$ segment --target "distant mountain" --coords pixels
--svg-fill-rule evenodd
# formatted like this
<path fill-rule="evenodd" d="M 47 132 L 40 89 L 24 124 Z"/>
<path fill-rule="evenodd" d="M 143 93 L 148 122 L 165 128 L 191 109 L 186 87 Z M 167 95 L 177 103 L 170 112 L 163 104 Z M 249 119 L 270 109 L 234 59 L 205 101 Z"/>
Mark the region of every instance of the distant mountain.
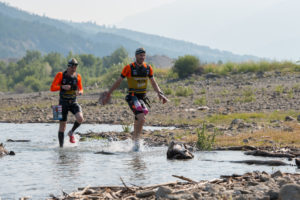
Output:
<path fill-rule="evenodd" d="M 62 21 L 36 15 L 11 7 L 4 3 L 0 3 L 0 58 L 12 58 L 21 57 L 25 54 L 26 50 L 38 50 L 43 53 L 58 52 L 66 55 L 71 51 L 76 54 L 93 54 L 97 56 L 105 56 L 109 55 L 116 49 L 122 46 L 128 51 L 131 56 L 136 48 L 141 46 L 145 47 L 149 55 L 156 55 L 167 56 L 173 59 L 188 54 L 198 56 L 200 60 L 205 62 L 230 61 L 235 61 L 258 60 L 258 57 L 245 55 L 237 55 L 227 51 L 223 51 L 183 41 L 171 39 L 164 37 L 142 33 L 125 29 L 121 29 L 113 27 L 100 26 L 90 22 L 84 23 L 78 23 Z"/>

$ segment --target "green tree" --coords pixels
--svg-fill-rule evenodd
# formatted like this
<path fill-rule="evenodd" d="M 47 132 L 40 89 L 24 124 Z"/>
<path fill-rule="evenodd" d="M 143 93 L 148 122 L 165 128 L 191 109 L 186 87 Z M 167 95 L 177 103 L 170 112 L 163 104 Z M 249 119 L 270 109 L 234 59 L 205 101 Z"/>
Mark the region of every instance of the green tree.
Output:
<path fill-rule="evenodd" d="M 176 60 L 174 65 L 172 69 L 173 69 L 174 72 L 178 74 L 179 78 L 185 78 L 193 74 L 201 72 L 201 68 L 199 59 L 197 57 L 190 55 L 186 55 L 182 57 L 180 57 Z"/>
<path fill-rule="evenodd" d="M 44 56 L 44 62 L 48 62 L 52 69 L 52 73 L 51 75 L 53 76 L 58 72 L 63 70 L 66 64 L 65 63 L 65 58 L 60 54 L 55 52 L 51 52 L 53 53 L 50 53 Z"/>
<path fill-rule="evenodd" d="M 35 92 L 40 91 L 40 90 L 42 86 L 42 85 L 39 80 L 32 76 L 27 76 L 24 81 L 24 86 L 25 84 L 26 88 L 28 88 L 27 91 L 33 91 Z"/>
<path fill-rule="evenodd" d="M 37 61 L 35 60 L 40 60 L 42 57 L 40 52 L 38 51 L 31 51 L 28 50 L 27 49 L 26 54 L 19 62 L 18 60 L 18 65 L 23 66 L 32 62 Z"/>
<path fill-rule="evenodd" d="M 0 91 L 5 92 L 3 91 L 7 91 L 7 79 L 5 75 L 1 73 L 0 74 Z"/>
<path fill-rule="evenodd" d="M 110 56 L 107 56 L 103 58 L 103 64 L 104 68 L 109 68 L 113 66 L 114 64 L 118 64 L 124 62 L 125 59 L 128 58 L 128 53 L 124 47 L 121 47 L 119 48 L 113 52 Z"/>

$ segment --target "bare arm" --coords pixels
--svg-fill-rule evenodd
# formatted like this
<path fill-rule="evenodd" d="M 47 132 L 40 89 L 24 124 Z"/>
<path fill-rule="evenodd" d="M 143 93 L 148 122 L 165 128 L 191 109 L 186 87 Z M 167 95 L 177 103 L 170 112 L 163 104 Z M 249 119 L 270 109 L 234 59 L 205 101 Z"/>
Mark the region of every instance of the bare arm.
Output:
<path fill-rule="evenodd" d="M 155 92 L 156 91 L 157 93 L 160 101 L 161 99 L 163 102 L 163 104 L 169 101 L 164 95 L 163 93 L 156 82 L 153 76 L 152 78 L 151 76 L 150 81 L 152 86 Z"/>
<path fill-rule="evenodd" d="M 110 91 L 106 92 L 106 97 L 104 98 L 102 103 L 103 103 L 104 106 L 108 101 L 110 97 L 110 96 L 116 88 L 118 88 L 121 83 L 123 80 L 122 76 L 121 78 L 120 76 L 119 79 L 115 81 L 115 82 L 109 90 Z"/>
<path fill-rule="evenodd" d="M 116 81 L 113 85 L 108 92 L 109 95 L 111 95 L 116 88 L 118 88 L 121 83 L 123 79 L 122 77 L 119 77 L 118 81 L 117 79 Z"/>

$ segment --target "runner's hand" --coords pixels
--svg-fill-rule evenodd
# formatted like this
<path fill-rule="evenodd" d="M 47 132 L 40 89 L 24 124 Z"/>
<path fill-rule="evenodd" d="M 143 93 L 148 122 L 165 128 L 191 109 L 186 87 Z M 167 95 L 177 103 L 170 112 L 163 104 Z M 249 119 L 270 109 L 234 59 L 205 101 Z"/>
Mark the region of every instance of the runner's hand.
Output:
<path fill-rule="evenodd" d="M 83 94 L 83 92 L 81 91 L 76 91 L 76 95 L 79 96 Z"/>
<path fill-rule="evenodd" d="M 110 93 L 106 91 L 107 92 L 105 92 L 101 94 L 100 93 L 99 102 L 100 103 L 103 105 L 107 104 L 109 102 L 110 98 Z"/>
<path fill-rule="evenodd" d="M 163 105 L 164 104 L 168 102 L 169 100 L 168 101 L 167 96 L 166 98 L 162 92 L 159 92 L 158 95 L 160 102 L 162 100 Z"/>

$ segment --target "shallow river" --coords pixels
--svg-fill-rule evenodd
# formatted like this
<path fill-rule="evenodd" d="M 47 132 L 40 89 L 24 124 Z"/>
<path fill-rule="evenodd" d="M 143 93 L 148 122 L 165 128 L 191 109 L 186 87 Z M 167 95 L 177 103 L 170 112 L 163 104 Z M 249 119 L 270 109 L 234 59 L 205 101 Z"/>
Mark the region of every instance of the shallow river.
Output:
<path fill-rule="evenodd" d="M 27 196 L 33 199 L 45 199 L 51 194 L 58 195 L 62 195 L 62 190 L 68 193 L 75 191 L 78 187 L 112 185 L 122 185 L 120 176 L 128 186 L 135 185 L 144 185 L 155 184 L 178 180 L 171 175 L 178 175 L 187 177 L 197 181 L 218 178 L 222 175 L 240 174 L 256 170 L 265 171 L 271 173 L 280 170 L 284 172 L 299 172 L 296 168 L 291 166 L 279 167 L 273 167 L 230 163 L 229 161 L 235 160 L 258 159 L 265 160 L 266 158 L 247 156 L 238 151 L 206 152 L 197 152 L 194 159 L 186 161 L 174 161 L 166 159 L 166 147 L 149 148 L 143 145 L 140 152 L 132 152 L 132 141 L 121 141 L 110 142 L 106 141 L 92 140 L 71 144 L 65 138 L 65 145 L 64 149 L 58 148 L 57 133 L 58 124 L 18 124 L 0 123 L 0 143 L 5 143 L 7 150 L 12 150 L 17 154 L 14 156 L 7 156 L 0 158 L 0 178 L 1 182 L 0 191 L 0 198 L 5 199 L 17 199 L 21 197 Z M 122 131 L 122 126 L 116 125 L 90 125 L 84 124 L 77 130 L 82 133 L 92 131 Z M 16 140 L 25 139 L 32 140 L 27 143 L 12 143 L 6 142 L 7 138 Z M 93 154 L 99 151 L 106 151 L 115 152 L 114 155 Z M 156 127 L 146 127 L 145 129 L 151 130 L 162 128 Z M 67 131 L 72 127 L 68 124 Z M 285 158 L 281 160 L 288 162 Z"/>

